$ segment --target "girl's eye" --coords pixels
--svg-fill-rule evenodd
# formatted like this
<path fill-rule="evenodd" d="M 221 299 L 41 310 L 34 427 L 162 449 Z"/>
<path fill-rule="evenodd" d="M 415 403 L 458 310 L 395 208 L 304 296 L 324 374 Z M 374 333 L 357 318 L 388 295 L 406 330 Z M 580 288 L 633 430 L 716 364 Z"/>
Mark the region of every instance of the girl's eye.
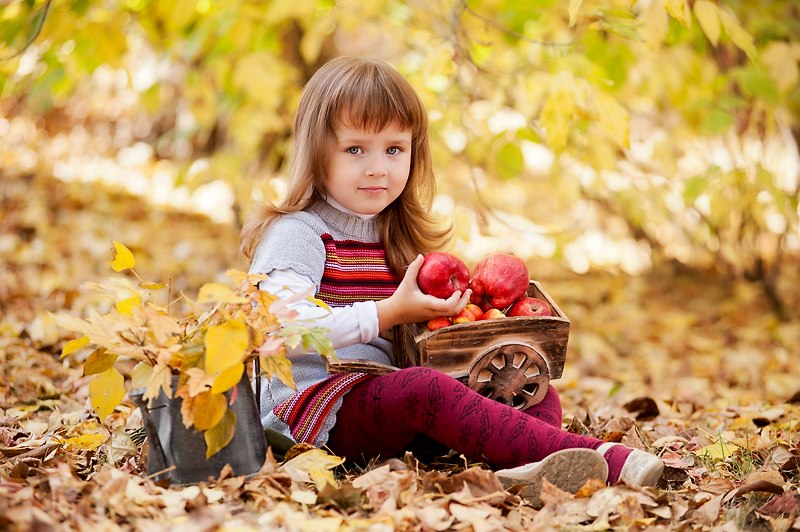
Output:
<path fill-rule="evenodd" d="M 387 153 L 390 155 L 395 155 L 399 154 L 401 150 L 400 149 L 399 147 L 390 147 L 389 149 L 388 147 Z"/>
<path fill-rule="evenodd" d="M 347 153 L 355 155 L 359 154 L 361 152 L 361 148 L 354 146 L 352 147 L 348 147 L 346 150 Z"/>

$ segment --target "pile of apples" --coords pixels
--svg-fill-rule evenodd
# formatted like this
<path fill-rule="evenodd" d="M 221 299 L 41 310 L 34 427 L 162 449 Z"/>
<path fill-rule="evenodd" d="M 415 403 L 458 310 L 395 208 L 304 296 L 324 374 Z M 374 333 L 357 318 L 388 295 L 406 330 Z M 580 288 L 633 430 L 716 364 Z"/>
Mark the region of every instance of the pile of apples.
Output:
<path fill-rule="evenodd" d="M 431 331 L 454 324 L 516 316 L 552 316 L 553 312 L 546 301 L 526 295 L 530 279 L 528 269 L 524 261 L 515 255 L 500 253 L 488 255 L 477 263 L 471 278 L 469 270 L 465 263 L 454 255 L 444 252 L 434 252 L 427 254 L 417 276 L 417 284 L 423 293 L 446 299 L 457 290 L 463 291 L 468 288 L 472 289 L 470 301 L 458 315 L 450 317 L 442 316 L 427 321 L 427 328 Z"/>

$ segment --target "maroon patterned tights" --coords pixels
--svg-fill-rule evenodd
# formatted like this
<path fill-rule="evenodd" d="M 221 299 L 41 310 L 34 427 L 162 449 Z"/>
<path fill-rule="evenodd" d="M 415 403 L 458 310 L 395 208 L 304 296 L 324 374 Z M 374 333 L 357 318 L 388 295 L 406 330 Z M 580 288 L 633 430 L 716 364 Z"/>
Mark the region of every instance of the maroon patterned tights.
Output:
<path fill-rule="evenodd" d="M 353 387 L 345 396 L 334 427 L 331 431 L 328 446 L 335 454 L 354 460 L 394 456 L 401 452 L 416 435 L 426 435 L 472 460 L 484 461 L 497 468 L 508 468 L 539 460 L 560 449 L 581 447 L 595 449 L 605 442 L 599 439 L 569 433 L 561 428 L 561 406 L 557 393 L 551 387 L 543 401 L 523 412 L 480 395 L 450 376 L 430 368 L 414 367 L 369 379 Z M 620 447 L 619 452 L 614 453 L 613 459 L 609 457 L 610 477 L 616 479 L 629 451 Z"/>

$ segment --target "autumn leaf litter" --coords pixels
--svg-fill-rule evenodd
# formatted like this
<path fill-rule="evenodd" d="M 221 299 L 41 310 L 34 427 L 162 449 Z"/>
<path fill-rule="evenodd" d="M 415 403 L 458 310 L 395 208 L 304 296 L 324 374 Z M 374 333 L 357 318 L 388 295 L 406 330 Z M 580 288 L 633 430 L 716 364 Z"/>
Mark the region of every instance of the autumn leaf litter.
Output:
<path fill-rule="evenodd" d="M 140 445 L 131 438 L 142 419 L 129 401 L 115 411 L 103 427 L 92 412 L 86 381 L 74 361 L 57 359 L 71 337 L 52 320 L 53 311 L 83 312 L 104 303 L 81 285 L 107 277 L 115 240 L 131 246 L 147 279 L 169 279 L 173 290 L 191 290 L 220 277 L 229 267 L 241 267 L 234 229 L 179 212 L 149 213 L 136 198 L 97 186 L 89 189 L 39 176 L 2 175 L 4 227 L 0 248 L 6 273 L 0 282 L 0 529 L 26 530 L 35 528 L 133 530 L 229 529 L 256 530 L 410 530 L 669 529 L 673 528 L 790 530 L 800 528 L 798 410 L 800 383 L 796 366 L 800 336 L 799 324 L 772 319 L 753 287 L 712 277 L 698 279 L 679 273 L 626 280 L 600 274 L 590 280 L 554 275 L 546 280 L 549 291 L 573 320 L 565 376 L 556 383 L 565 405 L 565 425 L 571 430 L 652 450 L 668 465 L 659 489 L 589 485 L 573 496 L 546 484 L 538 511 L 510 491 L 504 491 L 492 471 L 455 454 L 420 463 L 414 456 L 372 462 L 366 470 L 348 466 L 323 450 L 311 450 L 283 463 L 269 453 L 261 471 L 249 478 L 228 476 L 195 486 L 161 486 L 146 476 Z"/>

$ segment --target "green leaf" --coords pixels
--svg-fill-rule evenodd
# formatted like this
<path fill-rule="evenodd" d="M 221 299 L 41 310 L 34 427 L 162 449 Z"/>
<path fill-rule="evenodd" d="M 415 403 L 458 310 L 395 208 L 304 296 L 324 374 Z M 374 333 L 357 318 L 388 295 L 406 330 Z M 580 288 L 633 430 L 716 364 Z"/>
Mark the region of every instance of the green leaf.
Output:
<path fill-rule="evenodd" d="M 517 144 L 509 143 L 505 143 L 496 153 L 494 161 L 494 165 L 499 175 L 506 179 L 513 179 L 519 177 L 523 170 L 524 166 L 524 157 L 520 148 Z"/>
<path fill-rule="evenodd" d="M 698 175 L 687 179 L 684 189 L 684 199 L 687 205 L 691 205 L 707 188 L 709 183 L 708 177 L 703 175 Z"/>
<path fill-rule="evenodd" d="M 329 334 L 330 331 L 326 328 L 316 327 L 308 330 L 303 336 L 303 345 L 307 348 L 313 349 L 313 350 L 326 357 L 335 361 L 336 357 L 335 352 L 330 341 Z"/>
<path fill-rule="evenodd" d="M 730 113 L 722 109 L 721 109 L 715 107 L 710 109 L 704 117 L 701 127 L 705 132 L 711 135 L 717 135 L 726 132 L 733 122 L 733 118 Z"/>
<path fill-rule="evenodd" d="M 771 105 L 776 106 L 780 104 L 780 93 L 776 84 L 769 74 L 762 69 L 752 67 L 734 69 L 731 74 L 746 95 L 753 97 L 762 99 Z"/>

